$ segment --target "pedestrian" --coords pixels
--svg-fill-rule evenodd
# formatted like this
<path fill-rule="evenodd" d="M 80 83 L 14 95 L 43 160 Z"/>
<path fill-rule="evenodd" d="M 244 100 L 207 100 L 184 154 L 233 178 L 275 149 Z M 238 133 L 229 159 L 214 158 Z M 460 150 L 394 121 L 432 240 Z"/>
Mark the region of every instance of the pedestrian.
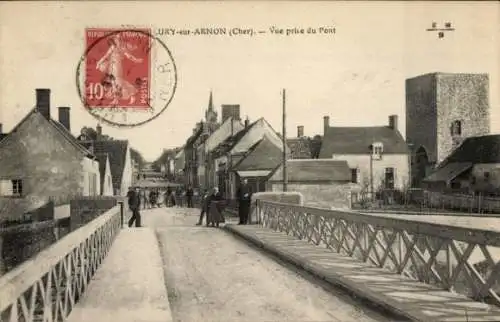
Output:
<path fill-rule="evenodd" d="M 251 202 L 252 192 L 252 188 L 248 185 L 248 181 L 245 177 L 237 192 L 238 205 L 239 221 L 238 225 L 245 225 L 249 223 L 249 215 Z"/>
<path fill-rule="evenodd" d="M 178 207 L 183 207 L 183 192 L 181 187 L 180 186 L 176 186 L 178 187 L 175 189 L 176 202 Z"/>
<path fill-rule="evenodd" d="M 209 198 L 208 202 L 209 202 L 208 206 L 207 221 L 207 228 L 210 224 L 213 227 L 219 227 L 219 223 L 225 222 L 223 214 L 223 200 L 222 196 L 217 187 L 215 187 L 212 194 Z"/>
<path fill-rule="evenodd" d="M 149 194 L 149 200 L 150 208 L 154 207 L 156 204 L 156 194 L 154 190 L 155 189 L 152 189 Z"/>
<path fill-rule="evenodd" d="M 192 197 L 193 199 L 194 192 L 191 186 L 192 185 L 189 185 L 186 191 L 187 207 L 189 208 L 193 208 L 193 202 Z"/>
<path fill-rule="evenodd" d="M 159 189 L 157 193 L 158 197 L 157 198 L 157 205 L 159 209 L 165 201 L 164 200 L 165 194 Z"/>
<path fill-rule="evenodd" d="M 132 211 L 132 215 L 128 223 L 128 227 L 131 227 L 134 223 L 135 221 L 135 227 L 141 227 L 141 216 L 139 211 L 140 207 L 140 202 L 139 189 L 134 190 L 131 186 L 128 193 L 127 193 L 129 209 Z"/>
<path fill-rule="evenodd" d="M 208 217 L 208 211 L 210 200 L 210 196 L 207 189 L 206 188 L 203 192 L 201 202 L 201 210 L 199 220 L 197 224 L 195 225 L 200 226 L 201 224 L 202 226 L 204 214 L 205 215 Z M 208 224 L 208 219 L 207 221 L 207 226 Z"/>

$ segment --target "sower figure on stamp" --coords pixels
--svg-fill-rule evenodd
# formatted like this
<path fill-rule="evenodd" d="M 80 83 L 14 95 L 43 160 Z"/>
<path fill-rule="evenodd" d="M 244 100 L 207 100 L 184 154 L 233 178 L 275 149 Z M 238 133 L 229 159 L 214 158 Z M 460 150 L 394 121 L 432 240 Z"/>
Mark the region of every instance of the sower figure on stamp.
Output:
<path fill-rule="evenodd" d="M 243 225 L 249 223 L 249 215 L 251 202 L 252 192 L 252 188 L 248 185 L 248 181 L 245 177 L 237 192 L 238 206 L 239 217 L 239 221 L 238 225 Z"/>
<path fill-rule="evenodd" d="M 135 226 L 137 227 L 141 227 L 141 218 L 139 210 L 140 208 L 140 198 L 138 188 L 136 191 L 132 188 L 130 188 L 128 193 L 127 193 L 129 209 L 132 211 L 132 215 L 128 223 L 128 226 L 131 227 L 135 220 Z"/>
<path fill-rule="evenodd" d="M 123 78 L 123 61 L 126 58 L 135 63 L 142 63 L 143 59 L 135 57 L 128 48 L 132 45 L 126 43 L 122 38 L 120 32 L 108 39 L 109 50 L 99 59 L 95 67 L 106 75 L 103 83 L 106 84 L 107 91 L 106 96 L 112 99 L 111 104 L 114 105 L 118 104 L 119 99 L 129 99 L 132 105 L 135 101 L 135 96 L 138 91 L 134 86 Z"/>

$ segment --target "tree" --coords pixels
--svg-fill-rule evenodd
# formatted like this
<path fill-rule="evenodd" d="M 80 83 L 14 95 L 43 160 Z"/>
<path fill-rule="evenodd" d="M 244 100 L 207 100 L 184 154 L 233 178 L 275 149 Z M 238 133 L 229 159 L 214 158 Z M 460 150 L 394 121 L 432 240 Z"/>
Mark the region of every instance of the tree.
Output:
<path fill-rule="evenodd" d="M 310 147 L 311 157 L 313 159 L 318 159 L 319 157 L 320 152 L 322 144 L 322 138 L 320 135 L 316 135 L 311 139 L 312 138 L 309 139 L 310 143 Z"/>
<path fill-rule="evenodd" d="M 138 165 L 139 170 L 141 170 L 144 166 L 146 162 L 141 153 L 135 149 L 131 147 L 130 151 L 131 155 L 131 159 Z"/>

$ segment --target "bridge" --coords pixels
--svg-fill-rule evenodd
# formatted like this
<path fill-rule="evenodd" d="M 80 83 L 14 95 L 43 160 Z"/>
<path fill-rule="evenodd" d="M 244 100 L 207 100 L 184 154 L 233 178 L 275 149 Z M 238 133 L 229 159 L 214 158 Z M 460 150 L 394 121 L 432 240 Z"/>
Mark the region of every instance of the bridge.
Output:
<path fill-rule="evenodd" d="M 500 269 L 500 228 L 497 218 L 434 215 L 430 216 L 342 211 L 306 207 L 296 204 L 257 199 L 253 214 L 253 225 L 237 225 L 229 218 L 222 229 L 194 225 L 200 213 L 197 209 L 175 208 L 157 208 L 142 211 L 143 228 L 128 228 L 123 225 L 129 214 L 119 206 L 114 207 L 84 226 L 79 228 L 0 278 L 0 321 L 11 321 L 281 321 L 500 321 L 500 299 L 497 294 Z"/>

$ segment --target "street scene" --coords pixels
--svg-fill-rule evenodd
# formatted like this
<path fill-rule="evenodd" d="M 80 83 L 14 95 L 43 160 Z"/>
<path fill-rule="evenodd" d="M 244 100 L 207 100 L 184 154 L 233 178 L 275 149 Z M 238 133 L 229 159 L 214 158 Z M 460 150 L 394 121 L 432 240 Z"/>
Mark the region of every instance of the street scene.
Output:
<path fill-rule="evenodd" d="M 0 85 L 0 321 L 223 321 L 500 321 L 500 160 L 498 28 L 500 21 L 499 3 L 486 1 L 471 8 L 450 1 L 442 6 L 400 2 L 380 3 L 375 6 L 342 5 L 336 2 L 314 3 L 178 3 L 147 2 L 123 7 L 98 2 L 32 4 L 21 2 L 0 4 L 0 42 L 5 50 L 0 65 L 0 74 L 9 81 Z M 21 24 L 36 26 L 37 33 L 21 28 Z"/>

